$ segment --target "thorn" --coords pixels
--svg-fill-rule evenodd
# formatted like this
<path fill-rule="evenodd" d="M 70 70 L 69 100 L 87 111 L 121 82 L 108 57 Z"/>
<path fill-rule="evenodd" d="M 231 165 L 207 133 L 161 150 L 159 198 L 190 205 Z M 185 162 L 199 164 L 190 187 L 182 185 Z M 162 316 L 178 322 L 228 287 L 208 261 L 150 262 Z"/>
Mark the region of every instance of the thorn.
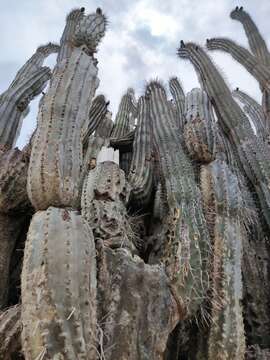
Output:
<path fill-rule="evenodd" d="M 238 11 L 239 9 L 238 5 L 237 7 L 236 5 L 235 11 Z"/>
<path fill-rule="evenodd" d="M 85 11 L 85 7 L 81 7 L 80 10 L 82 13 Z"/>
<path fill-rule="evenodd" d="M 181 40 L 180 43 L 180 47 L 183 48 L 185 47 L 185 44 L 183 40 Z"/>
<path fill-rule="evenodd" d="M 207 44 L 210 42 L 210 39 L 207 38 L 206 40 Z"/>
<path fill-rule="evenodd" d="M 70 320 L 70 319 L 74 313 L 76 309 L 75 308 L 74 306 L 71 312 L 67 318 L 66 320 Z"/>
<path fill-rule="evenodd" d="M 96 14 L 102 15 L 102 9 L 98 7 L 96 10 Z"/>
<path fill-rule="evenodd" d="M 236 91 L 239 91 L 239 87 L 236 87 Z"/>
<path fill-rule="evenodd" d="M 239 11 L 242 11 L 243 10 L 243 6 L 242 5 L 239 9 Z"/>
<path fill-rule="evenodd" d="M 111 101 L 107 101 L 106 104 L 106 106 L 109 106 L 110 102 Z"/>

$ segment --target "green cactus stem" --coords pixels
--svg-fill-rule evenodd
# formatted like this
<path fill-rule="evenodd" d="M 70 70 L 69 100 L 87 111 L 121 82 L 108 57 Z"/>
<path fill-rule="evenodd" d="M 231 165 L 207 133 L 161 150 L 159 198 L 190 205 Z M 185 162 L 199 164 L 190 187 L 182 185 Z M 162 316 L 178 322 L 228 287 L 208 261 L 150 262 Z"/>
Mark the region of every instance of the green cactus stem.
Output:
<path fill-rule="evenodd" d="M 178 133 L 174 131 L 177 127 L 172 109 L 168 104 L 165 90 L 159 82 L 152 82 L 147 86 L 146 95 L 150 100 L 150 115 L 153 126 L 154 141 L 160 165 L 161 186 L 166 206 L 166 215 L 163 220 L 162 252 L 161 259 L 165 265 L 166 272 L 171 282 L 171 286 L 177 300 L 182 317 L 194 315 L 205 298 L 208 287 L 210 244 L 209 236 L 202 208 L 200 192 L 196 183 L 191 162 L 185 154 L 179 141 Z"/>
<path fill-rule="evenodd" d="M 152 160 L 153 145 L 151 140 L 152 130 L 150 122 L 149 101 L 145 97 L 141 97 L 138 102 L 138 119 L 133 146 L 133 151 L 131 164 L 128 179 L 131 186 L 131 192 L 132 198 L 137 204 L 137 206 L 146 206 L 150 201 L 153 190 L 153 158 Z"/>
<path fill-rule="evenodd" d="M 98 70 L 94 59 L 81 48 L 75 47 L 69 57 L 57 63 L 49 88 L 42 101 L 39 109 L 37 130 L 34 140 L 31 154 L 27 185 L 28 195 L 34 207 L 41 210 L 53 206 L 60 206 L 79 207 L 79 179 L 81 174 L 82 162 L 81 131 L 85 122 L 89 115 L 92 100 L 99 82 L 97 75 Z"/>
<path fill-rule="evenodd" d="M 217 160 L 210 164 L 201 168 L 201 186 L 205 209 L 208 218 L 212 217 L 212 223 L 210 233 L 212 235 L 213 247 L 213 269 L 211 274 L 212 282 L 212 297 L 211 302 L 212 306 L 210 331 L 208 341 L 208 360 L 244 359 L 245 351 L 245 345 L 244 326 L 242 314 L 242 281 L 241 274 L 243 229 L 241 221 L 242 207 L 241 195 L 236 176 L 232 173 L 224 162 Z"/>
<path fill-rule="evenodd" d="M 256 134 L 264 139 L 267 135 L 268 131 L 267 121 L 266 123 L 265 118 L 262 107 L 257 101 L 247 94 L 237 88 L 237 89 L 232 92 L 233 97 L 237 99 L 244 105 L 243 108 L 244 112 L 249 116 L 256 130 Z"/>
<path fill-rule="evenodd" d="M 24 354 L 27 359 L 35 359 L 42 354 L 44 359 L 95 359 L 96 353 L 96 266 L 94 241 L 92 232 L 77 211 L 50 207 L 45 211 L 37 212 L 32 219 L 27 237 L 22 274 L 22 345 Z"/>
<path fill-rule="evenodd" d="M 169 81 L 169 85 L 170 91 L 173 97 L 174 102 L 176 109 L 176 114 L 180 130 L 181 129 L 182 129 L 185 122 L 185 95 L 183 89 L 179 80 L 177 77 L 172 77 Z"/>

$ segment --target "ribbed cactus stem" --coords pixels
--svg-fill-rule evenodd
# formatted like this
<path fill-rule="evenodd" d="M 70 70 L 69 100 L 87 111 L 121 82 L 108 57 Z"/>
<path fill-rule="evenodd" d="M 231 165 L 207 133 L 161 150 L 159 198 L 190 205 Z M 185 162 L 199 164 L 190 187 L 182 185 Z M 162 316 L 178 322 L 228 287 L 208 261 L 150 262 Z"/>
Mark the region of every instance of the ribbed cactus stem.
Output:
<path fill-rule="evenodd" d="M 242 251 L 242 242 L 243 232 L 241 218 L 242 205 L 241 194 L 238 184 L 237 177 L 232 173 L 224 162 L 217 160 L 207 166 L 203 166 L 201 170 L 201 186 L 204 203 L 206 210 L 206 214 L 209 213 L 208 218 L 212 217 L 211 231 L 213 244 L 213 269 L 211 274 L 212 280 L 212 297 L 211 301 L 212 307 L 210 331 L 208 342 L 208 360 L 244 359 L 245 353 L 245 339 L 241 300 L 242 302 L 242 280 L 241 273 Z"/>
<path fill-rule="evenodd" d="M 42 67 L 25 77 L 24 76 L 4 93 L 2 95 L 0 99 L 0 144 L 10 148 L 15 145 L 15 142 L 18 136 L 18 129 L 20 126 L 22 117 L 25 110 L 30 102 L 35 96 L 39 95 L 44 88 L 51 75 L 51 70 L 47 67 Z"/>
<path fill-rule="evenodd" d="M 4 360 L 15 359 L 19 359 L 19 355 L 21 350 L 21 342 L 20 338 L 21 334 L 21 305 L 16 305 L 5 310 L 4 312 L 0 312 L 0 358 Z"/>
<path fill-rule="evenodd" d="M 97 75 L 97 69 L 92 58 L 79 48 L 74 48 L 70 56 L 57 64 L 47 92 L 42 100 L 38 115 L 38 125 L 31 154 L 27 185 L 29 198 L 36 209 L 45 209 L 51 206 L 66 206 L 77 207 L 79 203 L 79 184 L 78 179 L 80 178 L 82 163 L 81 130 L 85 120 L 88 118 L 92 99 L 99 82 Z"/>
<path fill-rule="evenodd" d="M 27 237 L 22 274 L 22 321 L 23 325 L 22 340 L 22 346 L 26 359 L 32 360 L 36 359 L 43 354 L 43 358 L 50 359 L 65 359 L 69 360 L 86 359 L 96 359 L 96 266 L 94 241 L 92 231 L 79 214 L 75 211 L 50 207 L 45 211 L 38 211 L 32 219 Z"/>
<path fill-rule="evenodd" d="M 160 163 L 161 184 L 167 209 L 167 213 L 163 220 L 163 227 L 165 231 L 162 260 L 164 262 L 166 271 L 171 282 L 171 286 L 177 299 L 182 317 L 195 314 L 205 297 L 208 286 L 208 264 L 210 249 L 210 242 L 207 228 L 202 209 L 200 193 L 195 180 L 191 162 L 185 154 L 181 146 L 177 132 L 173 112 L 167 101 L 166 92 L 160 83 L 152 82 L 147 87 L 146 94 L 150 100 L 150 115 L 153 125 L 154 140 Z"/>
<path fill-rule="evenodd" d="M 179 56 L 183 58 L 189 58 L 195 67 L 207 93 L 218 115 L 219 122 L 223 129 L 228 134 L 236 149 L 243 168 L 250 181 L 253 185 L 258 195 L 263 213 L 269 226 L 270 224 L 270 180 L 269 151 L 266 144 L 254 134 L 247 116 L 243 112 L 238 104 L 233 99 L 230 91 L 225 82 L 214 65 L 207 54 L 197 45 L 191 43 L 184 45 L 179 49 Z"/>
<path fill-rule="evenodd" d="M 244 108 L 245 113 L 249 115 L 252 122 L 256 130 L 256 132 L 258 136 L 262 136 L 264 138 L 267 134 L 268 131 L 266 122 L 262 107 L 258 102 L 246 93 L 242 91 L 237 88 L 237 89 L 232 92 L 233 97 L 240 100 L 240 102 L 244 105 L 243 110 Z"/>
<path fill-rule="evenodd" d="M 217 129 L 215 125 L 214 117 L 212 107 L 206 92 L 205 92 L 200 89 L 196 88 L 187 94 L 186 99 L 185 114 L 186 124 L 184 127 L 184 137 L 186 146 L 191 157 L 196 160 L 204 162 L 210 162 L 214 160 L 216 155 L 217 135 Z"/>
<path fill-rule="evenodd" d="M 237 8 L 232 11 L 230 15 L 232 19 L 239 21 L 243 25 L 246 35 L 248 39 L 249 45 L 252 52 L 263 64 L 268 65 L 270 64 L 270 55 L 266 44 L 256 25 L 252 19 L 249 14 L 242 9 Z"/>
<path fill-rule="evenodd" d="M 70 57 L 74 47 L 73 42 L 73 38 L 76 27 L 79 21 L 79 20 L 83 18 L 85 9 L 83 8 L 75 8 L 77 9 L 73 9 L 67 16 L 66 19 L 66 23 L 60 42 L 60 48 L 57 59 L 57 63 L 61 62 L 62 60 Z"/>
<path fill-rule="evenodd" d="M 136 110 L 135 101 L 134 90 L 131 88 L 127 90 L 127 91 L 123 96 L 119 105 L 118 111 L 115 118 L 114 127 L 112 131 L 111 137 L 114 138 L 119 138 L 123 136 L 130 131 L 130 122 L 134 116 L 135 108 Z"/>
<path fill-rule="evenodd" d="M 102 122 L 104 119 L 107 113 L 107 108 L 108 104 L 106 101 L 105 97 L 102 95 L 98 95 L 93 99 L 89 114 L 89 119 L 85 123 L 85 127 L 82 131 L 82 133 L 83 147 L 87 147 L 88 141 L 93 132 L 94 132 Z"/>
<path fill-rule="evenodd" d="M 104 138 L 109 138 L 111 134 L 113 128 L 112 113 L 109 111 L 107 111 L 106 115 L 97 128 L 96 131 L 95 135 Z"/>
<path fill-rule="evenodd" d="M 131 165 L 128 180 L 131 186 L 131 190 L 132 198 L 139 206 L 143 206 L 147 205 L 151 197 L 153 186 L 153 158 L 152 160 L 153 145 L 151 140 L 152 130 L 150 122 L 149 101 L 144 97 L 140 97 L 138 104 L 138 119 L 133 146 L 133 151 Z"/>
<path fill-rule="evenodd" d="M 263 64 L 258 61 L 258 59 L 247 50 L 243 47 L 237 44 L 230 39 L 222 38 L 207 39 L 207 46 L 208 50 L 221 50 L 230 53 L 233 58 L 246 68 L 247 71 L 256 78 L 263 90 L 264 89 L 270 89 L 270 69 Z"/>
<path fill-rule="evenodd" d="M 185 95 L 183 89 L 179 80 L 177 77 L 174 77 L 169 80 L 169 85 L 170 91 L 173 97 L 174 102 L 176 109 L 177 121 L 178 119 L 180 129 L 182 129 L 185 121 L 185 116 L 184 118 L 185 110 Z"/>
<path fill-rule="evenodd" d="M 27 77 L 41 68 L 46 58 L 50 55 L 54 53 L 58 53 L 60 49 L 59 45 L 53 43 L 49 43 L 45 45 L 43 45 L 38 47 L 36 51 L 32 56 L 23 66 L 18 72 L 14 80 L 11 85 L 13 87 L 17 86 L 23 79 Z"/>

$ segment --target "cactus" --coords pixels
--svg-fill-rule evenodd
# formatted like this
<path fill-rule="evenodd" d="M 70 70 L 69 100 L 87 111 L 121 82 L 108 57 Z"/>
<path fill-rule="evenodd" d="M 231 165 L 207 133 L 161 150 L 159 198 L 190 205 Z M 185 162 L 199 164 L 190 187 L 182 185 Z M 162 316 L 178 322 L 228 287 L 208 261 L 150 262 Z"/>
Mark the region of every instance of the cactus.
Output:
<path fill-rule="evenodd" d="M 96 130 L 96 136 L 98 136 L 102 138 L 109 138 L 111 134 L 113 127 L 113 122 L 111 118 L 112 117 L 112 113 L 108 111 L 107 112 L 103 120 L 99 125 Z"/>
<path fill-rule="evenodd" d="M 163 221 L 165 234 L 163 239 L 161 260 L 163 261 L 174 292 L 183 316 L 189 316 L 197 311 L 205 297 L 208 286 L 208 264 L 210 252 L 210 244 L 208 232 L 203 214 L 199 190 L 196 184 L 192 167 L 180 144 L 175 130 L 176 123 L 172 110 L 168 105 L 165 90 L 159 82 L 151 82 L 147 87 L 146 95 L 150 100 L 150 115 L 153 126 L 154 140 L 160 161 L 162 190 L 165 194 L 167 213 Z"/>
<path fill-rule="evenodd" d="M 133 201 L 139 206 L 143 206 L 148 204 L 152 194 L 153 186 L 153 172 L 152 149 L 153 145 L 151 142 L 151 130 L 149 108 L 149 102 L 145 97 L 141 97 L 138 102 L 138 122 L 135 134 L 133 149 L 133 154 L 128 180 L 132 188 L 131 192 Z"/>
<path fill-rule="evenodd" d="M 241 197 L 237 179 L 223 162 L 216 160 L 207 166 L 203 166 L 201 172 L 201 184 L 202 192 L 206 213 L 210 212 L 208 218 L 212 216 L 212 228 L 210 232 L 213 238 L 213 259 L 212 282 L 212 297 L 211 301 L 212 305 L 210 332 L 208 340 L 208 360 L 217 359 L 223 360 L 226 359 L 244 359 L 245 349 L 245 341 L 241 302 L 242 298 L 241 262 L 242 254 L 242 239 L 243 233 L 241 221 L 241 207 L 242 209 Z"/>
<path fill-rule="evenodd" d="M 214 120 L 213 113 L 210 102 L 205 92 L 198 89 L 194 89 L 186 95 L 186 102 L 185 117 L 187 122 L 184 128 L 184 139 L 189 153 L 192 158 L 207 163 L 213 161 L 216 155 L 217 131 Z"/>
<path fill-rule="evenodd" d="M 244 105 L 243 109 L 247 115 L 249 115 L 252 122 L 256 130 L 256 134 L 264 139 L 267 134 L 268 130 L 268 126 L 265 120 L 263 110 L 260 104 L 258 104 L 256 100 L 255 100 L 247 94 L 237 88 L 237 89 L 232 92 L 233 97 L 240 100 L 240 102 Z"/>
<path fill-rule="evenodd" d="M 247 50 L 241 46 L 229 39 L 223 38 L 214 38 L 210 39 L 207 39 L 207 50 L 221 50 L 230 53 L 232 57 L 245 67 L 248 72 L 255 77 L 261 86 L 263 90 L 266 89 L 270 90 L 270 69 L 266 66 L 258 61 L 258 59 L 254 56 Z"/>
<path fill-rule="evenodd" d="M 169 81 L 169 85 L 170 91 L 173 97 L 174 103 L 176 107 L 176 114 L 180 130 L 181 128 L 182 130 L 185 120 L 185 95 L 181 85 L 177 77 L 172 77 Z"/>
<path fill-rule="evenodd" d="M 79 203 L 79 184 L 77 181 L 80 176 L 82 164 L 82 154 L 80 133 L 83 127 L 85 119 L 88 117 L 91 105 L 91 101 L 98 85 L 97 72 L 97 68 L 92 57 L 86 54 L 82 48 L 75 47 L 71 52 L 69 57 L 63 59 L 57 63 L 48 91 L 45 95 L 43 100 L 39 109 L 37 133 L 36 133 L 31 154 L 27 185 L 28 195 L 34 207 L 41 210 L 53 206 L 64 206 L 77 207 Z M 87 34 L 87 29 L 83 27 L 84 30 Z"/>
<path fill-rule="evenodd" d="M 96 352 L 95 348 L 96 344 L 95 330 L 96 318 L 96 271 L 95 250 L 92 232 L 79 213 L 71 210 L 50 207 L 45 211 L 39 211 L 33 217 L 27 237 L 22 275 L 22 321 L 23 325 L 22 340 L 22 346 L 26 358 L 34 359 L 42 354 L 44 358 L 87 359 L 94 358 Z"/>
<path fill-rule="evenodd" d="M 212 62 L 205 52 L 196 44 L 191 43 L 182 45 L 178 52 L 180 58 L 189 58 L 192 63 L 198 71 L 199 76 L 204 88 L 212 102 L 219 119 L 220 124 L 236 147 L 240 162 L 246 174 L 253 186 L 258 196 L 263 213 L 268 224 L 270 227 L 270 202 L 269 191 L 270 185 L 269 181 L 270 177 L 269 158 L 269 151 L 268 146 L 255 135 L 247 117 L 242 111 L 239 105 L 233 99 L 230 91 L 225 82 Z"/>
<path fill-rule="evenodd" d="M 0 145 L 10 148 L 15 144 L 21 125 L 21 123 L 26 114 L 25 111 L 28 107 L 28 105 L 33 98 L 41 93 L 45 87 L 47 82 L 51 76 L 51 70 L 47 67 L 42 67 L 43 62 L 47 56 L 52 53 L 57 52 L 59 47 L 56 45 L 49 43 L 50 44 L 38 48 L 36 52 L 19 71 L 11 85 L 0 97 Z"/>

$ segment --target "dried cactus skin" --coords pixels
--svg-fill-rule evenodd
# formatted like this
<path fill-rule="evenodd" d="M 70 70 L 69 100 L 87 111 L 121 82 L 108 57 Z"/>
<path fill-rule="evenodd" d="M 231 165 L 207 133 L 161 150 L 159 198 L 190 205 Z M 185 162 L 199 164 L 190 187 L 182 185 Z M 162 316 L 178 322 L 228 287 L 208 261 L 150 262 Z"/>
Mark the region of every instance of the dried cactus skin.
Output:
<path fill-rule="evenodd" d="M 21 331 L 21 305 L 16 305 L 11 307 L 0 313 L 0 360 L 11 360 L 15 358 L 20 360 L 21 343 L 20 339 Z"/>
<path fill-rule="evenodd" d="M 125 249 L 112 249 L 100 246 L 101 250 L 98 250 L 98 283 L 99 315 L 104 337 L 104 351 L 107 360 L 123 359 L 135 360 L 139 359 L 156 360 L 163 360 L 168 336 L 175 326 L 178 320 L 177 311 L 177 306 L 171 293 L 168 279 L 163 269 L 158 265 L 152 265 L 146 264 L 137 255 L 133 256 Z"/>
<path fill-rule="evenodd" d="M 50 207 L 45 211 L 38 211 L 32 219 L 26 242 L 25 254 L 22 275 L 22 321 L 23 325 L 22 340 L 23 351 L 26 359 L 36 359 L 39 354 L 43 354 L 43 359 L 61 358 L 66 359 L 96 359 L 95 339 L 96 317 L 96 266 L 94 241 L 91 229 L 84 221 L 77 211 Z"/>
<path fill-rule="evenodd" d="M 181 129 L 182 129 L 185 121 L 185 95 L 183 89 L 179 80 L 177 77 L 172 77 L 169 81 L 169 85 L 170 91 L 173 97 L 174 102 L 176 109 L 176 113 L 178 121 L 179 127 Z"/>
<path fill-rule="evenodd" d="M 213 220 L 211 233 L 213 238 L 213 260 L 212 283 L 212 309 L 210 331 L 208 341 L 208 359 L 223 359 L 244 359 L 245 351 L 245 339 L 241 300 L 242 302 L 242 281 L 241 274 L 242 252 L 242 243 L 243 231 L 241 222 L 242 200 L 237 178 L 229 169 L 227 165 L 218 159 L 210 164 L 201 168 L 201 187 L 206 213 L 209 212 L 208 218 L 212 216 Z"/>
<path fill-rule="evenodd" d="M 131 164 L 128 179 L 132 189 L 131 194 L 133 201 L 135 201 L 138 206 L 146 206 L 149 202 L 152 194 L 153 186 L 153 164 L 152 157 L 153 145 L 151 140 L 152 128 L 151 130 L 149 107 L 149 101 L 145 97 L 141 97 L 138 102 L 138 121 L 135 133 L 135 136 L 133 144 L 133 150 Z"/>
<path fill-rule="evenodd" d="M 269 190 L 270 186 L 269 182 L 270 176 L 269 148 L 262 140 L 255 135 L 247 117 L 242 111 L 240 107 L 234 100 L 228 87 L 216 68 L 206 53 L 197 44 L 189 43 L 181 47 L 178 53 L 181 58 L 188 58 L 198 71 L 199 76 L 218 116 L 218 120 L 224 132 L 227 133 L 230 140 L 234 145 L 237 151 L 241 165 L 250 181 L 252 183 L 259 198 L 260 204 L 266 221 L 270 226 L 270 195 Z"/>
<path fill-rule="evenodd" d="M 247 94 L 237 88 L 237 89 L 232 92 L 233 97 L 240 100 L 240 101 L 244 106 L 243 108 L 246 114 L 249 115 L 254 125 L 256 130 L 257 136 L 261 136 L 263 138 L 267 137 L 266 136 L 268 131 L 268 127 L 266 122 L 265 119 L 262 107 L 257 101 Z"/>
<path fill-rule="evenodd" d="M 12 253 L 14 248 L 22 226 L 25 219 L 21 216 L 12 216 L 0 213 L 0 275 L 1 273 L 0 282 L 0 309 L 4 309 L 7 304 L 8 293 L 9 287 L 9 276 L 10 264 Z"/>
<path fill-rule="evenodd" d="M 91 102 L 98 84 L 97 73 L 97 69 L 92 59 L 79 48 L 75 48 L 70 57 L 57 65 L 54 71 L 50 86 L 41 104 L 38 115 L 38 123 L 37 132 L 34 138 L 30 161 L 27 186 L 28 195 L 34 207 L 38 210 L 46 209 L 50 206 L 65 206 L 78 207 L 79 185 L 78 180 L 80 176 L 82 164 L 81 128 L 89 113 Z"/>
<path fill-rule="evenodd" d="M 208 287 L 208 264 L 210 249 L 210 241 L 201 203 L 201 196 L 195 180 L 191 162 L 183 151 L 176 130 L 177 126 L 171 109 L 168 105 L 165 90 L 159 82 L 151 82 L 146 89 L 150 100 L 150 115 L 153 125 L 153 133 L 160 164 L 162 190 L 165 194 L 167 213 L 163 221 L 164 237 L 162 260 L 165 265 L 166 272 L 171 282 L 171 287 L 181 308 L 182 316 L 188 316 L 196 312 L 204 298 Z"/>
<path fill-rule="evenodd" d="M 223 38 L 215 38 L 207 40 L 207 50 L 221 50 L 230 53 L 232 57 L 242 65 L 243 65 L 248 72 L 255 77 L 263 89 L 270 89 L 270 70 L 267 66 L 257 61 L 259 60 L 248 51 L 248 50 L 229 39 Z"/>
<path fill-rule="evenodd" d="M 17 148 L 13 148 L 4 152 L 0 156 L 0 212 L 8 214 L 13 213 L 21 213 L 27 210 L 31 207 L 27 194 L 26 188 L 27 178 L 27 174 L 29 162 L 29 156 L 26 151 L 22 151 Z"/>
<path fill-rule="evenodd" d="M 96 240 L 102 240 L 108 247 L 117 248 L 123 247 L 128 249 L 134 253 L 135 247 L 133 243 L 133 234 L 130 226 L 128 220 L 126 208 L 130 193 L 130 188 L 125 178 L 124 172 L 120 169 L 118 165 L 110 161 L 106 161 L 98 164 L 95 168 L 90 171 L 84 182 L 81 205 L 82 211 L 82 215 L 92 229 Z"/>
<path fill-rule="evenodd" d="M 202 162 L 208 163 L 214 160 L 216 156 L 217 138 L 217 130 L 215 124 L 213 113 L 210 102 L 206 93 L 200 89 L 196 88 L 187 94 L 185 104 L 186 104 L 185 115 L 186 123 L 184 127 L 184 135 L 185 143 L 189 153 L 192 158 Z"/>

